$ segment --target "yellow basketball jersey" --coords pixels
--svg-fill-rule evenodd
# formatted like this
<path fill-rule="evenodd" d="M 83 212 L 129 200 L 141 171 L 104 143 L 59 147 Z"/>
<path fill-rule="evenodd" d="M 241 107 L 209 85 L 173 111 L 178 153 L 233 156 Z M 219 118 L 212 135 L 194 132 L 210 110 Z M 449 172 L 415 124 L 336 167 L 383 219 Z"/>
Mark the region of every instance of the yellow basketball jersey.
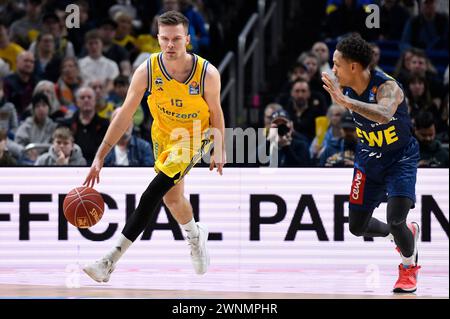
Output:
<path fill-rule="evenodd" d="M 148 90 L 149 94 L 147 102 L 154 120 L 152 130 L 164 134 L 170 135 L 173 130 L 179 128 L 187 129 L 192 137 L 193 131 L 193 125 L 196 120 L 201 126 L 201 133 L 209 128 L 210 124 L 210 118 L 209 107 L 203 97 L 206 73 L 209 62 L 197 55 L 193 55 L 194 60 L 191 72 L 186 81 L 182 83 L 172 78 L 168 73 L 163 64 L 162 53 L 156 53 L 151 55 L 147 61 L 148 75 Z"/>

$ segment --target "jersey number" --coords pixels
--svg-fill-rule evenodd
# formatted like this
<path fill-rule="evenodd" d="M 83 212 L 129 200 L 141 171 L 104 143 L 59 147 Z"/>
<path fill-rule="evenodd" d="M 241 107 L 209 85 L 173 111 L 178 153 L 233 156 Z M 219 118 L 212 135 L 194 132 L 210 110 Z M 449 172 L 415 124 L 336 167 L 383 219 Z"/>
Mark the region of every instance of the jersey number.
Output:
<path fill-rule="evenodd" d="M 172 106 L 181 107 L 183 106 L 183 101 L 179 99 L 171 99 L 171 102 Z"/>

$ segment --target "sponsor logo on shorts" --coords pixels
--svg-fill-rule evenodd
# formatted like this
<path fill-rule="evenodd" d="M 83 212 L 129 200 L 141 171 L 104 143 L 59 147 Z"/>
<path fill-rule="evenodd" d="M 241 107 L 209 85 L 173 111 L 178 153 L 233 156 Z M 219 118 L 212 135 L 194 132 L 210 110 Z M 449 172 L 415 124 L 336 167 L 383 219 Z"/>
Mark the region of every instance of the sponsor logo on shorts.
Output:
<path fill-rule="evenodd" d="M 350 203 L 360 205 L 364 204 L 363 203 L 364 195 L 364 191 L 366 179 L 366 175 L 362 172 L 360 170 L 356 170 L 352 184 L 352 186 L 350 196 Z"/>

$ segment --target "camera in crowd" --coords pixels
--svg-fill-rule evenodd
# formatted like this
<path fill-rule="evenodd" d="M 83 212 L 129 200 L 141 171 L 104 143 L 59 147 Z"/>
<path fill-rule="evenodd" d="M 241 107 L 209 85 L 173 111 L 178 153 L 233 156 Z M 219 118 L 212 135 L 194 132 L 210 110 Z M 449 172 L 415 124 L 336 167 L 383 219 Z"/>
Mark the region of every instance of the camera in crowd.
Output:
<path fill-rule="evenodd" d="M 272 127 L 276 127 L 278 131 L 278 135 L 281 137 L 285 136 L 292 131 L 292 126 L 290 118 L 288 113 L 284 110 L 280 110 L 275 112 L 272 114 Z"/>

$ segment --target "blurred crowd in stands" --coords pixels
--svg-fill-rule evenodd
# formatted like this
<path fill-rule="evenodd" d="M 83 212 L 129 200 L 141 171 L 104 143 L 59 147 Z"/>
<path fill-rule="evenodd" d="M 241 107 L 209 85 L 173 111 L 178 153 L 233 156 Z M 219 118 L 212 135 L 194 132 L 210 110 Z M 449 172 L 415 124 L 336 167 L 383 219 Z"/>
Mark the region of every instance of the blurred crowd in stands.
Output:
<path fill-rule="evenodd" d="M 200 0 L 111 1 L 18 0 L 0 2 L 0 166 L 42 166 L 59 165 L 85 166 L 91 164 L 111 120 L 124 100 L 134 70 L 153 53 L 159 52 L 156 17 L 167 10 L 180 10 L 190 19 L 191 51 L 205 57 L 217 66 L 225 52 L 216 48 L 230 38 L 236 41 L 239 31 L 232 22 L 239 20 L 236 9 L 241 1 Z M 278 167 L 349 167 L 353 165 L 353 158 L 357 140 L 353 120 L 343 107 L 334 104 L 322 87 L 321 72 L 332 72 L 332 54 L 339 38 L 351 32 L 358 32 L 371 43 L 374 51 L 371 69 L 383 71 L 393 76 L 402 84 L 405 91 L 415 134 L 420 143 L 421 167 L 448 167 L 448 128 L 449 124 L 448 69 L 448 0 L 386 0 L 376 1 L 354 0 L 328 0 L 321 35 L 308 51 L 299 52 L 275 99 L 264 108 L 264 120 L 259 125 L 265 128 L 267 140 L 276 139 L 278 156 Z M 150 134 L 151 118 L 144 95 L 142 104 L 134 116 L 133 123 L 105 160 L 105 166 L 152 166 L 154 162 Z M 369 3 L 377 3 L 381 9 L 381 28 L 369 30 L 365 24 Z M 73 3 L 80 7 L 80 28 L 66 28 L 66 7 Z M 271 136 L 271 128 L 278 128 L 277 136 Z"/>

